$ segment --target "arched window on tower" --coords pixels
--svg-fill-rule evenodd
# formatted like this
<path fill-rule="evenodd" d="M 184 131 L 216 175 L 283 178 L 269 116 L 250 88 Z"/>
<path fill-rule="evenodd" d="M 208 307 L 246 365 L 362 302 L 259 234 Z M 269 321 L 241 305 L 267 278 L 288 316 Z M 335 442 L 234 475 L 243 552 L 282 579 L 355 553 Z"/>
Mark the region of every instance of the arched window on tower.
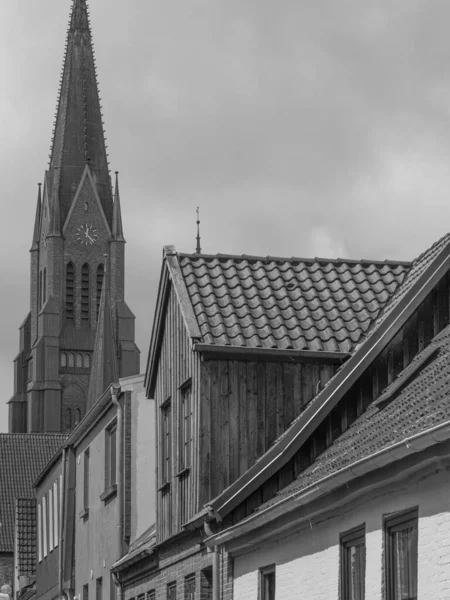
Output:
<path fill-rule="evenodd" d="M 89 278 L 89 266 L 86 262 L 82 267 L 81 295 L 81 318 L 84 320 L 89 320 Z"/>
<path fill-rule="evenodd" d="M 75 411 L 75 425 L 77 425 L 81 420 L 81 410 L 78 408 L 76 408 Z"/>
<path fill-rule="evenodd" d="M 69 368 L 73 368 L 75 365 L 75 358 L 73 353 L 69 353 L 68 358 L 68 366 Z"/>
<path fill-rule="evenodd" d="M 90 367 L 90 356 L 89 354 L 85 354 L 84 357 L 84 368 L 89 369 Z"/>
<path fill-rule="evenodd" d="M 82 368 L 83 364 L 82 355 L 79 353 L 77 353 L 76 358 L 76 367 L 78 368 Z"/>
<path fill-rule="evenodd" d="M 47 286 L 47 280 L 46 271 L 46 267 L 44 267 L 43 274 L 43 304 L 45 304 L 46 300 L 47 292 L 46 294 Z"/>
<path fill-rule="evenodd" d="M 66 431 L 69 431 L 72 427 L 72 412 L 70 408 L 67 408 L 65 411 L 65 427 Z"/>
<path fill-rule="evenodd" d="M 66 318 L 74 320 L 74 293 L 75 273 L 75 269 L 73 263 L 69 262 L 66 268 Z"/>
<path fill-rule="evenodd" d="M 39 273 L 38 297 L 39 301 L 38 300 L 39 310 L 42 308 L 42 269 Z"/>
<path fill-rule="evenodd" d="M 60 366 L 63 368 L 67 367 L 67 356 L 65 352 L 62 352 L 60 356 Z"/>
<path fill-rule="evenodd" d="M 97 296 L 96 300 L 97 312 L 97 317 L 98 315 L 102 289 L 104 274 L 104 265 L 100 264 L 97 269 Z"/>

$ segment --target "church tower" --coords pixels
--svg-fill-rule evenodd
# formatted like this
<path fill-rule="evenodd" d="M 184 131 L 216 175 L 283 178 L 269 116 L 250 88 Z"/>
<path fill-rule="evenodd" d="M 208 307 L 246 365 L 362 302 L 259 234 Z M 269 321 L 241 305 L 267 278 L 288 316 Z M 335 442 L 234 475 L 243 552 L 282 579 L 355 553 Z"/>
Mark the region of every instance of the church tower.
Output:
<path fill-rule="evenodd" d="M 15 360 L 14 394 L 9 403 L 9 432 L 69 432 L 84 415 L 88 407 L 89 382 L 93 363 L 115 364 L 118 376 L 122 377 L 139 373 L 139 351 L 134 341 L 134 316 L 124 301 L 124 245 L 118 179 L 116 172 L 114 195 L 108 164 L 88 11 L 86 0 L 73 0 L 69 24 L 48 168 L 45 174 L 43 187 L 39 184 L 31 251 L 30 290 L 30 311 L 20 328 L 20 351 Z M 104 343 L 96 342 L 97 323 L 101 321 L 104 310 L 101 305 L 108 307 L 111 330 Z M 103 357 L 93 356 L 94 346 L 100 347 Z"/>

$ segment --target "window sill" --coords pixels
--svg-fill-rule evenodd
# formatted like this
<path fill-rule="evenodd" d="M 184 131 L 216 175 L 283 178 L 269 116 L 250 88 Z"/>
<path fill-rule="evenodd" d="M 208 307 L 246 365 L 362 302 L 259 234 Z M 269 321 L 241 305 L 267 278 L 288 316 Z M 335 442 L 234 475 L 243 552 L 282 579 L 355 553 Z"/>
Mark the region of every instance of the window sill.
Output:
<path fill-rule="evenodd" d="M 108 502 L 117 495 L 117 486 L 115 483 L 114 485 L 105 490 L 100 496 L 100 500 L 104 502 L 105 504 Z"/>
<path fill-rule="evenodd" d="M 190 471 L 190 467 L 185 467 L 176 474 L 176 477 L 179 478 L 180 478 L 187 475 Z"/>
<path fill-rule="evenodd" d="M 88 520 L 87 519 L 89 515 L 89 508 L 84 508 L 79 514 L 79 518 L 84 520 Z"/>
<path fill-rule="evenodd" d="M 171 482 L 167 481 L 158 488 L 158 491 L 165 491 L 170 488 L 170 483 Z"/>

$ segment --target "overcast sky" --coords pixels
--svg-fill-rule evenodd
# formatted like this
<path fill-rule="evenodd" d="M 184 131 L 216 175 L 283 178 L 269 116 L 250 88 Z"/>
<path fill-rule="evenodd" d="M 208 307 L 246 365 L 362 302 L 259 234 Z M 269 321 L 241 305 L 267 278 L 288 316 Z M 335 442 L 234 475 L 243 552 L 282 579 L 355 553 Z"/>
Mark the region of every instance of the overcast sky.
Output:
<path fill-rule="evenodd" d="M 195 207 L 201 206 L 202 251 L 209 253 L 411 259 L 450 229 L 450 9 L 448 1 L 430 0 L 300 0 L 90 0 L 90 8 L 111 170 L 119 170 L 127 257 L 126 298 L 136 316 L 137 342 L 142 352 L 141 369 L 145 368 L 163 245 L 173 243 L 180 252 L 195 250 Z M 38 181 L 42 181 L 47 163 L 70 4 L 69 0 L 18 0 L 0 2 L 0 166 L 1 196 L 0 275 L 1 279 L 0 342 L 0 431 L 7 431 L 6 402 L 12 394 L 13 360 L 18 350 L 18 328 L 29 310 L 29 258 Z"/>

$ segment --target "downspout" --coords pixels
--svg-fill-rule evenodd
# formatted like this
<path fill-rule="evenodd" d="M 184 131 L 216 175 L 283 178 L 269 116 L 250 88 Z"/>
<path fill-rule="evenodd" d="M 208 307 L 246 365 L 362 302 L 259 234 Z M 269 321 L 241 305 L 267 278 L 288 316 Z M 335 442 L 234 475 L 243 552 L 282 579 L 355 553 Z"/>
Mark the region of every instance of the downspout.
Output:
<path fill-rule="evenodd" d="M 123 551 L 123 538 L 124 508 L 123 466 L 123 407 L 121 403 L 118 399 L 118 395 L 120 391 L 120 385 L 116 384 L 112 384 L 110 389 L 113 403 L 117 409 L 117 456 L 116 467 L 118 472 L 117 475 L 117 491 L 119 518 L 118 529 L 118 547 L 119 555 L 117 559 L 118 560 L 122 557 Z M 122 586 L 118 578 L 118 599 L 121 600 L 122 596 Z"/>
<path fill-rule="evenodd" d="M 59 527 L 60 525 L 59 538 L 59 591 L 61 599 L 66 596 L 63 590 L 63 558 L 64 550 L 63 546 L 64 542 L 64 537 L 65 507 L 65 500 L 66 496 L 65 492 L 66 482 L 66 469 L 67 453 L 67 449 L 66 447 L 63 448 L 62 463 L 62 488 L 60 492 L 62 500 L 60 506 L 60 520 Z"/>
<path fill-rule="evenodd" d="M 212 551 L 213 556 L 212 559 L 212 600 L 220 600 L 220 559 L 218 546 L 213 546 Z M 204 524 L 204 528 L 206 536 L 209 537 L 213 536 L 214 534 L 211 528 L 209 521 L 205 519 Z"/>

